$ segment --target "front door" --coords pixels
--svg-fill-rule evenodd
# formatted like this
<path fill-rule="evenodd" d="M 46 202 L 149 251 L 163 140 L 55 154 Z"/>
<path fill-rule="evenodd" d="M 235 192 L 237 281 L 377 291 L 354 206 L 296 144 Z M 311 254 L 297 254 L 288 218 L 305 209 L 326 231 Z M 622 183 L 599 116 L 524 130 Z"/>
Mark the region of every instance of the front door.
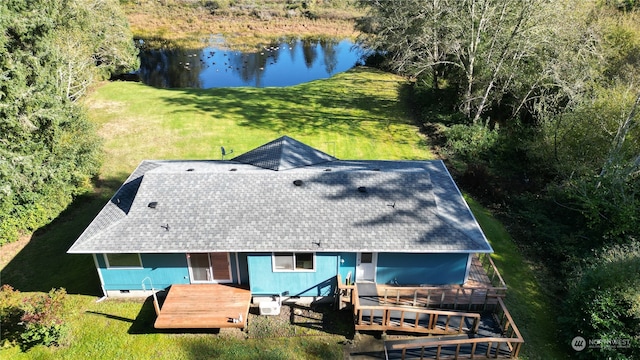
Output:
<path fill-rule="evenodd" d="M 375 274 L 377 258 L 377 253 L 366 252 L 364 253 L 358 253 L 357 258 L 356 277 L 356 281 L 361 282 L 375 282 Z"/>
<path fill-rule="evenodd" d="M 229 257 L 229 253 L 193 253 L 187 255 L 188 260 L 191 283 L 227 283 L 232 281 L 231 276 Z"/>

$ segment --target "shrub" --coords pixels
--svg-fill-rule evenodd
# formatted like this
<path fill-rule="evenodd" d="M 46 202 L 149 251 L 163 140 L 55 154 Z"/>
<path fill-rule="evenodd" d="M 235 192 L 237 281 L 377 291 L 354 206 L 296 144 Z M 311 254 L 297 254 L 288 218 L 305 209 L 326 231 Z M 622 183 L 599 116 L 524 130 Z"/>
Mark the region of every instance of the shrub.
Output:
<path fill-rule="evenodd" d="M 58 345 L 66 329 L 62 319 L 62 315 L 64 311 L 64 301 L 66 297 L 66 290 L 62 288 L 60 289 L 53 289 L 47 294 L 37 294 L 24 300 L 23 305 L 24 312 L 21 318 L 25 328 L 21 336 L 21 348 L 27 349 L 33 346 L 41 344 L 47 346 Z"/>
<path fill-rule="evenodd" d="M 24 296 L 18 291 L 7 285 L 3 285 L 0 289 L 0 297 L 1 339 L 12 344 L 18 343 L 23 351 L 37 345 L 51 346 L 60 344 L 66 330 L 66 326 L 62 319 L 66 296 L 66 289 L 53 289 L 47 294 L 40 293 Z"/>
<path fill-rule="evenodd" d="M 486 159 L 490 151 L 497 143 L 499 137 L 499 133 L 497 129 L 491 129 L 487 126 L 479 124 L 469 125 L 456 124 L 445 130 L 445 136 L 447 140 L 446 144 L 448 151 L 457 157 L 466 161 L 471 162 L 479 160 Z"/>
<path fill-rule="evenodd" d="M 20 292 L 5 284 L 0 289 L 0 347 L 4 347 L 8 342 L 11 346 L 16 343 L 18 339 L 18 335 L 22 329 L 19 324 L 23 311 L 20 306 L 21 304 L 21 296 Z"/>
<path fill-rule="evenodd" d="M 637 358 L 640 354 L 640 284 L 640 242 L 636 241 L 630 244 L 614 246 L 601 252 L 586 266 L 584 271 L 579 271 L 570 288 L 568 296 L 564 304 L 563 316 L 560 322 L 565 344 L 570 344 L 574 336 L 582 336 L 590 346 L 575 355 L 584 358 L 605 358 L 626 359 Z M 623 347 L 605 345 L 614 341 L 624 341 Z M 588 341 L 599 341 L 604 345 L 596 346 Z"/>

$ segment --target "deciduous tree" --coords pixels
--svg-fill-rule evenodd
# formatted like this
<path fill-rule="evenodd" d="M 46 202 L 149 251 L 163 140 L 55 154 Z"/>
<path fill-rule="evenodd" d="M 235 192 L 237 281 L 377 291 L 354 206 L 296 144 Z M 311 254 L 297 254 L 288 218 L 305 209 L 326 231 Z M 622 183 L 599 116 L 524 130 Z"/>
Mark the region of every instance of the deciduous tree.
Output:
<path fill-rule="evenodd" d="M 137 62 L 130 33 L 122 30 L 123 18 L 108 18 L 118 12 L 107 9 L 117 9 L 117 3 L 111 0 L 8 0 L 0 2 L 0 106 L 0 244 L 15 239 L 20 231 L 36 229 L 49 221 L 67 206 L 73 196 L 88 187 L 90 178 L 98 171 L 100 154 L 96 135 L 83 110 L 73 102 L 81 97 L 94 79 L 106 76 L 113 72 L 131 69 Z"/>

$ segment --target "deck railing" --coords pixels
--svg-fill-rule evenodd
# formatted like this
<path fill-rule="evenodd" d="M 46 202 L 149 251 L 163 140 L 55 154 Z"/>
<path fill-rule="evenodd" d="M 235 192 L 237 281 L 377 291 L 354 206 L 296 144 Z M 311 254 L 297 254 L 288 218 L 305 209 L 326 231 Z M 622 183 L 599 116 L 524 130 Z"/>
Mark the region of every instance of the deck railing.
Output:
<path fill-rule="evenodd" d="M 483 253 L 479 254 L 476 254 L 482 266 L 490 280 L 492 286 L 499 288 L 506 288 L 507 286 L 499 272 L 489 253 Z"/>
<path fill-rule="evenodd" d="M 501 298 L 498 298 L 498 308 L 494 314 L 499 322 L 503 337 L 483 337 L 467 338 L 453 337 L 449 338 L 443 337 L 435 339 L 428 337 L 417 341 L 405 342 L 391 341 L 385 342 L 385 353 L 386 359 L 390 359 L 389 353 L 400 351 L 402 360 L 406 360 L 408 350 L 419 350 L 419 355 L 415 354 L 410 355 L 412 358 L 419 357 L 421 359 L 433 358 L 438 359 L 457 359 L 462 357 L 471 359 L 476 358 L 517 358 L 521 349 L 524 340 L 512 319 Z M 448 353 L 443 355 L 443 351 Z M 483 351 L 479 355 L 478 351 Z"/>
<path fill-rule="evenodd" d="M 360 304 L 357 287 L 352 288 L 355 330 L 373 330 L 385 332 L 389 330 L 398 331 L 405 331 L 417 333 L 442 334 L 451 335 L 466 332 L 477 333 L 480 320 L 480 315 L 476 313 L 468 313 L 393 306 L 364 306 Z M 465 328 L 466 320 L 471 320 L 471 325 Z"/>
<path fill-rule="evenodd" d="M 354 305 L 353 300 L 353 290 L 355 289 L 355 285 L 351 283 L 347 284 L 343 283 L 339 273 L 336 278 L 337 278 L 337 284 L 335 298 L 338 309 L 342 309 L 348 304 L 352 306 Z"/>
<path fill-rule="evenodd" d="M 476 313 L 465 313 L 423 309 L 413 309 L 397 307 L 363 306 L 359 306 L 355 318 L 355 330 L 370 330 L 386 332 L 387 331 L 393 331 L 447 335 L 461 334 L 469 332 L 476 333 L 480 322 L 480 315 Z M 467 321 L 471 322 L 467 327 Z"/>
<path fill-rule="evenodd" d="M 496 305 L 496 298 L 503 298 L 506 294 L 506 288 L 500 287 L 468 288 L 457 286 L 436 286 L 404 287 L 379 285 L 379 289 L 381 293 L 380 300 L 381 304 L 392 304 L 417 307 L 434 308 L 466 309 L 470 310 L 479 308 L 485 310 L 490 305 Z"/>
<path fill-rule="evenodd" d="M 498 298 L 505 298 L 507 290 L 506 286 L 492 287 L 469 288 L 458 286 L 420 286 L 416 287 L 394 286 L 378 284 L 379 297 L 380 305 L 389 305 L 444 309 L 462 310 L 486 310 L 495 307 Z M 357 296 L 353 294 L 357 285 L 347 285 L 342 282 L 340 275 L 337 275 L 336 302 L 340 310 L 348 304 L 353 306 Z"/>

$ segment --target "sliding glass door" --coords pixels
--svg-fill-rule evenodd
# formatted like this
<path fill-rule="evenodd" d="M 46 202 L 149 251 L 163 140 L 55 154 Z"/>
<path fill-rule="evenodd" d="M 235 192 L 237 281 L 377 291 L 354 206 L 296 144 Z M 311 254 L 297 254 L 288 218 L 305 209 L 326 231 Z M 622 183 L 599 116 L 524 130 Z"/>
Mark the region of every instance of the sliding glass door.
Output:
<path fill-rule="evenodd" d="M 232 281 L 229 257 L 229 253 L 190 253 L 192 254 L 187 254 L 191 283 L 227 283 Z"/>

